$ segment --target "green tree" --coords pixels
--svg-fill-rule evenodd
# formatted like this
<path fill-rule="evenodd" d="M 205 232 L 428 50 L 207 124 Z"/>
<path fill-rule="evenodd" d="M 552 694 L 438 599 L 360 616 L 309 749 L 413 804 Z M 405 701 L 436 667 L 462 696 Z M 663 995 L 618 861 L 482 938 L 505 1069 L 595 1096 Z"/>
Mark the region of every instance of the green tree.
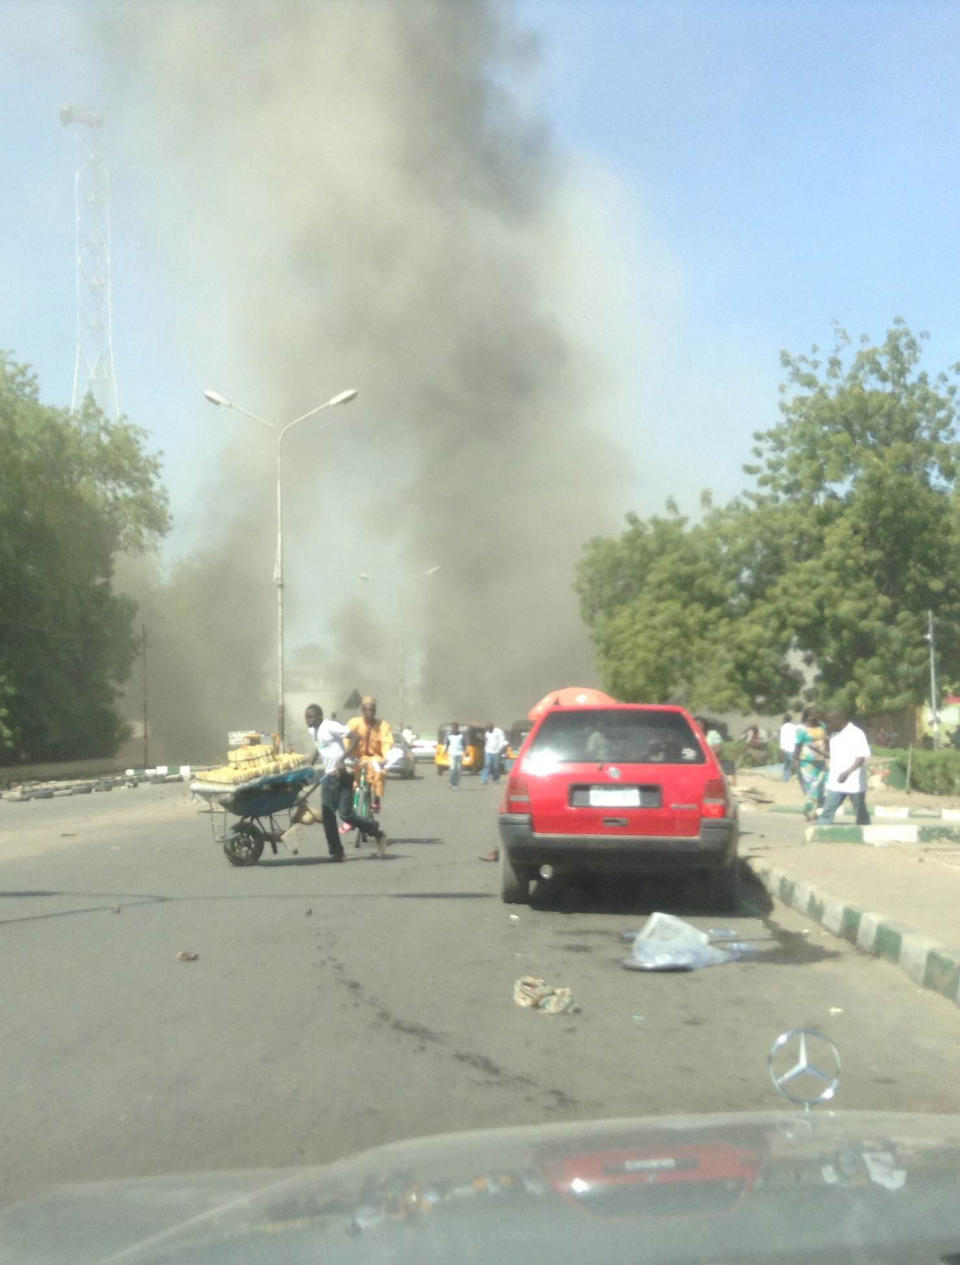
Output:
<path fill-rule="evenodd" d="M 927 608 L 937 616 L 941 669 L 949 676 L 960 670 L 960 520 L 956 488 L 960 457 L 956 434 L 956 366 L 932 379 L 920 367 L 923 342 L 898 319 L 879 346 L 863 336 L 857 348 L 838 326 L 831 351 L 796 357 L 783 352 L 784 381 L 778 425 L 755 435 L 754 463 L 744 468 L 756 486 L 722 510 L 709 509 L 700 525 L 677 521 L 672 534 L 631 519 L 619 540 L 590 542 L 577 575 L 582 608 L 605 680 L 624 697 L 659 697 L 680 691 L 696 706 L 780 707 L 797 691 L 796 656 L 817 667 L 819 694 L 861 710 L 895 707 L 925 697 L 926 651 L 923 636 Z M 689 570 L 688 557 L 700 557 L 700 572 Z"/>
<path fill-rule="evenodd" d="M 10 761 L 113 753 L 122 730 L 113 703 L 135 652 L 132 602 L 113 593 L 113 563 L 120 550 L 142 551 L 169 528 L 166 497 L 159 485 L 159 458 L 145 453 L 143 432 L 125 421 L 110 423 L 88 399 L 78 416 L 40 403 L 36 381 L 28 369 L 0 351 L 0 555 L 0 682 L 5 682 L 0 743 Z"/>

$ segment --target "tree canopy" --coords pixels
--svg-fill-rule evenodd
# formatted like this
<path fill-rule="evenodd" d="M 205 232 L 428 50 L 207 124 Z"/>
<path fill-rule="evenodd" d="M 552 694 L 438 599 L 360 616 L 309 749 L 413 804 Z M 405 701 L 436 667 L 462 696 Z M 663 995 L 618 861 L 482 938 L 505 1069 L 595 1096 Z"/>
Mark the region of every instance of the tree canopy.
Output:
<path fill-rule="evenodd" d="M 816 695 L 861 711 L 896 707 L 925 698 L 927 678 L 926 611 L 935 613 L 940 670 L 948 677 L 960 674 L 960 535 L 956 365 L 932 378 L 921 367 L 923 340 L 898 319 L 878 345 L 864 335 L 856 345 L 837 325 L 832 349 L 798 356 L 784 352 L 779 422 L 754 436 L 753 462 L 743 468 L 754 486 L 727 506 L 716 508 L 705 496 L 703 520 L 692 524 L 674 510 L 643 522 L 631 514 L 622 536 L 589 541 L 578 569 L 577 587 L 606 687 L 625 699 L 680 699 L 699 709 L 777 710 L 798 696 L 806 667 L 816 671 Z"/>
<path fill-rule="evenodd" d="M 127 674 L 136 646 L 133 630 L 134 604 L 112 591 L 113 564 L 119 552 L 144 550 L 169 528 L 166 494 L 159 484 L 159 457 L 146 453 L 144 433 L 124 420 L 110 423 L 89 399 L 79 414 L 41 404 L 32 372 L 0 351 L 0 615 L 0 761 L 38 760 L 113 753 L 122 733 L 114 705 L 117 689 Z"/>

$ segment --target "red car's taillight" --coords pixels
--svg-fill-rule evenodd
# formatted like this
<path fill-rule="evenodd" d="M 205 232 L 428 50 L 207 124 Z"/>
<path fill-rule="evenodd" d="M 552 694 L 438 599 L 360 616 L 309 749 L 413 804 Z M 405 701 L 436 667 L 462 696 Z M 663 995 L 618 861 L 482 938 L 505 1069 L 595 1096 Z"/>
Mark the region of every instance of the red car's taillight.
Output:
<path fill-rule="evenodd" d="M 725 780 L 721 778 L 709 778 L 705 785 L 702 800 L 702 817 L 725 817 L 728 813 L 727 789 Z"/>
<path fill-rule="evenodd" d="M 511 776 L 508 780 L 504 806 L 506 812 L 524 813 L 530 811 L 530 797 L 527 783 L 525 779 Z"/>

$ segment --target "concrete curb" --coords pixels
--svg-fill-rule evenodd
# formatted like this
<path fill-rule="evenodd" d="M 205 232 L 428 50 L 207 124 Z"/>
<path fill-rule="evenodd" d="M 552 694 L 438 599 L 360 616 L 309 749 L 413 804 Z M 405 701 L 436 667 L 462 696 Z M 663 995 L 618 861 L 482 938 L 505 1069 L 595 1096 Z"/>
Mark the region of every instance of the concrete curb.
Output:
<path fill-rule="evenodd" d="M 823 842 L 864 844 L 874 846 L 887 846 L 893 844 L 913 844 L 942 841 L 960 842 L 960 827 L 945 825 L 920 826 L 907 824 L 858 826 L 854 825 L 819 825 L 814 824 L 805 829 L 805 839 L 807 843 Z"/>
<path fill-rule="evenodd" d="M 83 780 L 77 779 L 44 782 L 30 781 L 17 784 L 12 789 L 0 790 L 0 800 L 8 802 L 26 802 L 37 799 L 59 798 L 96 792 L 108 792 L 114 789 L 135 789 L 141 785 L 160 785 L 177 782 L 189 782 L 192 772 L 213 766 L 181 766 L 180 771 L 174 774 L 162 766 L 156 769 L 138 770 L 131 769 L 123 773 Z"/>
<path fill-rule="evenodd" d="M 869 805 L 870 817 L 892 820 L 914 819 L 923 820 L 936 820 L 960 822 L 960 808 L 946 808 L 941 810 L 912 808 L 907 806 L 877 806 Z M 772 813 L 799 814 L 803 811 L 802 807 L 793 805 L 771 805 L 765 810 Z M 837 818 L 851 817 L 853 814 L 847 811 L 845 805 L 838 811 Z M 750 805 L 740 805 L 745 808 Z"/>
<path fill-rule="evenodd" d="M 899 966 L 917 985 L 938 993 L 960 1006 L 960 950 L 942 945 L 883 914 L 876 912 L 825 889 L 801 880 L 761 859 L 751 859 L 746 862 L 756 878 L 771 896 L 822 926 L 833 934 L 866 952 Z"/>

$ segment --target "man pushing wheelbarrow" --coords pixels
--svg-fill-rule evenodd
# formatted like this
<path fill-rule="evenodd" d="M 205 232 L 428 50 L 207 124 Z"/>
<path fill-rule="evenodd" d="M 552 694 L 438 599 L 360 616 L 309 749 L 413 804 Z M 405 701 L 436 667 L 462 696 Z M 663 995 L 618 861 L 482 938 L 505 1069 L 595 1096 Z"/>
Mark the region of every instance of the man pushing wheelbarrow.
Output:
<path fill-rule="evenodd" d="M 385 857 L 387 837 L 373 817 L 363 817 L 355 813 L 353 803 L 354 787 L 352 774 L 346 766 L 346 759 L 356 755 L 362 736 L 334 719 L 324 719 L 322 708 L 315 703 L 308 706 L 305 713 L 305 721 L 316 748 L 310 764 L 320 763 L 322 771 L 320 782 L 321 817 L 331 859 L 338 862 L 345 861 L 345 856 L 337 823 L 337 817 L 360 832 L 361 836 L 376 839 L 379 857 Z M 304 821 L 306 809 L 301 809 L 298 820 Z"/>

